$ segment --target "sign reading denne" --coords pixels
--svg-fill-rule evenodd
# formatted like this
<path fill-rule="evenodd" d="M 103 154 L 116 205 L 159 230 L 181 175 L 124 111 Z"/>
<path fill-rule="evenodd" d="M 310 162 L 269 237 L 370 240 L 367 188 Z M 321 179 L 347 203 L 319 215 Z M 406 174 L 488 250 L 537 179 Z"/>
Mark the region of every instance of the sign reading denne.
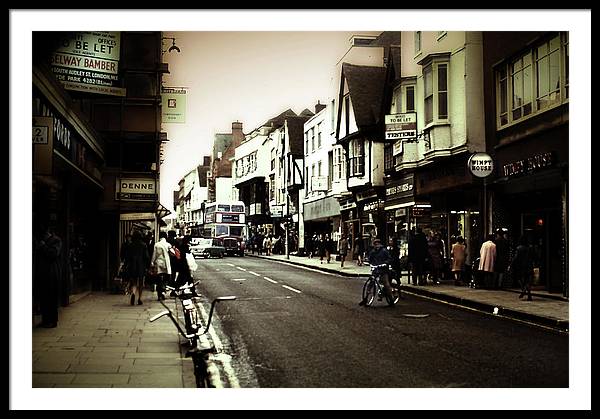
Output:
<path fill-rule="evenodd" d="M 416 138 L 417 126 L 417 114 L 413 111 L 408 113 L 401 113 L 389 115 L 385 115 L 385 139 L 399 140 Z"/>
<path fill-rule="evenodd" d="M 155 201 L 158 196 L 156 192 L 157 187 L 155 179 L 143 178 L 122 178 L 116 182 L 118 182 L 117 187 L 117 200 L 151 201 Z"/>

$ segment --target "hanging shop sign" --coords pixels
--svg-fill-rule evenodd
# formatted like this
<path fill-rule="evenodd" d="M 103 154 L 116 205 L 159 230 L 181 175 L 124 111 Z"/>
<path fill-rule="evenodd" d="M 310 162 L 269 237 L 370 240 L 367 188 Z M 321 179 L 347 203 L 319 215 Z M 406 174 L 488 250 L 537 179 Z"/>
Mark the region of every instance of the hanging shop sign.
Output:
<path fill-rule="evenodd" d="M 394 140 L 415 139 L 417 130 L 417 114 L 413 111 L 408 113 L 400 113 L 388 115 L 385 115 L 385 140 Z"/>
<path fill-rule="evenodd" d="M 384 203 L 386 202 L 382 200 L 379 200 L 368 203 L 365 203 L 363 207 L 363 212 L 373 212 L 378 210 L 384 208 Z"/>
<path fill-rule="evenodd" d="M 548 152 L 535 155 L 520 160 L 503 165 L 503 172 L 504 176 L 509 177 L 525 174 L 530 174 L 544 168 L 552 166 L 554 164 L 554 160 L 552 152 Z"/>
<path fill-rule="evenodd" d="M 488 176 L 493 173 L 494 167 L 494 163 L 492 157 L 486 153 L 479 152 L 473 154 L 468 160 L 468 167 L 471 173 L 475 176 L 480 178 L 484 178 Z"/>
<path fill-rule="evenodd" d="M 116 197 L 117 200 L 128 201 L 155 201 L 158 199 L 157 188 L 157 180 L 150 178 L 122 178 L 117 180 Z"/>
<path fill-rule="evenodd" d="M 186 123 L 187 88 L 179 87 L 164 87 L 161 92 L 162 110 L 162 123 Z"/>
<path fill-rule="evenodd" d="M 340 201 L 339 205 L 340 211 L 348 210 L 354 208 L 356 208 L 356 204 L 354 201 L 350 200 L 346 200 L 344 201 Z"/>
<path fill-rule="evenodd" d="M 72 90 L 118 96 L 126 96 L 126 89 L 119 87 L 120 32 L 64 32 L 58 41 L 58 45 L 51 56 L 50 65 L 55 76 L 67 90 Z"/>
<path fill-rule="evenodd" d="M 328 176 L 315 176 L 311 178 L 312 185 L 311 183 L 312 191 L 326 191 L 329 189 Z"/>

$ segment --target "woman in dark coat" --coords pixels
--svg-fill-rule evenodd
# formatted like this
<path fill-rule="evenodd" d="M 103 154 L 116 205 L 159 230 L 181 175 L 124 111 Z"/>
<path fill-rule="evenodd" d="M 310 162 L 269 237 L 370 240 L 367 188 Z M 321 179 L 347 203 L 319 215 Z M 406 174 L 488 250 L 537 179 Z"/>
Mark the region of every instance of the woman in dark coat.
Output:
<path fill-rule="evenodd" d="M 149 267 L 150 258 L 148 250 L 140 232 L 136 230 L 132 235 L 132 241 L 128 248 L 125 265 L 127 266 L 127 274 L 129 281 L 131 295 L 130 304 L 134 305 L 136 292 L 138 296 L 138 305 L 142 304 L 141 296 L 142 294 L 144 283 L 144 278 Z"/>
<path fill-rule="evenodd" d="M 533 268 L 531 251 L 526 237 L 522 236 L 519 240 L 519 244 L 515 250 L 515 254 L 510 264 L 509 269 L 516 278 L 521 287 L 521 293 L 518 298 L 522 298 L 526 293 L 528 296 L 527 301 L 532 301 L 531 292 L 531 283 L 533 275 Z"/>
<path fill-rule="evenodd" d="M 47 224 L 41 222 L 37 222 L 34 226 L 34 252 L 33 259 L 34 285 L 37 294 L 39 288 L 39 295 L 40 309 L 42 317 L 41 327 L 53 328 L 57 326 L 58 318 L 58 307 L 60 278 L 62 273 L 61 266 L 62 241 L 58 236 L 49 231 Z"/>

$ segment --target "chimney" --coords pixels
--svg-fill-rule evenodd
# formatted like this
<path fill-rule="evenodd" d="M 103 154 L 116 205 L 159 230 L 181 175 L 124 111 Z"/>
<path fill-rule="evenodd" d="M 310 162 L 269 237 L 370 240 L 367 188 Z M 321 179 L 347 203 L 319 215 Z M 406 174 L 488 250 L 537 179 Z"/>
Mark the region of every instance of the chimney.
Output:
<path fill-rule="evenodd" d="M 211 156 L 204 156 L 203 166 L 210 166 L 211 164 Z"/>
<path fill-rule="evenodd" d="M 232 140 L 233 148 L 234 148 L 240 145 L 243 141 L 245 137 L 244 136 L 242 129 L 243 124 L 241 122 L 235 121 L 237 122 L 232 122 Z"/>
<path fill-rule="evenodd" d="M 319 100 L 318 102 L 315 106 L 315 114 L 317 114 L 327 106 L 323 104 L 322 103 L 321 105 Z"/>

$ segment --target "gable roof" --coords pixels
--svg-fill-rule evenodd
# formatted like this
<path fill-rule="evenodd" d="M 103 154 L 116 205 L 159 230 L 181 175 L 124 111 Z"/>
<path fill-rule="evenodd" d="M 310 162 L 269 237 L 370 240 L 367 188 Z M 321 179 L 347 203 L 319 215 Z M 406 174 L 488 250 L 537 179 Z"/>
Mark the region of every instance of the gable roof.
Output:
<path fill-rule="evenodd" d="M 378 124 L 381 119 L 381 110 L 386 74 L 386 67 L 381 67 L 365 66 L 342 63 L 342 80 L 346 81 L 354 112 L 356 124 L 359 129 L 370 127 Z M 342 91 L 340 91 L 340 96 L 342 95 Z"/>
<path fill-rule="evenodd" d="M 312 115 L 307 114 L 304 116 L 290 117 L 286 118 L 287 123 L 289 146 L 289 151 L 292 155 L 299 156 L 304 155 L 304 123 L 314 115 L 309 111 Z"/>

